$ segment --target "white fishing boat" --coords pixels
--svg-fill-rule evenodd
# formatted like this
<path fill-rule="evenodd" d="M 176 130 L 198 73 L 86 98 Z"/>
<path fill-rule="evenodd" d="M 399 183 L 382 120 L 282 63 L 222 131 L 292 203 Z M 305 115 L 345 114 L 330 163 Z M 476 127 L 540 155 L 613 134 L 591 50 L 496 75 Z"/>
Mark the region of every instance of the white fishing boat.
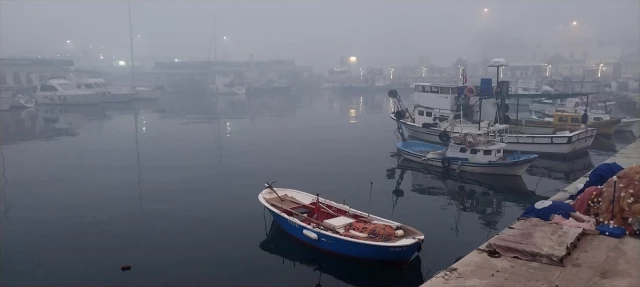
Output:
<path fill-rule="evenodd" d="M 555 134 L 542 135 L 526 134 L 517 134 L 509 133 L 496 136 L 502 142 L 507 144 L 505 150 L 512 151 L 518 151 L 529 152 L 539 154 L 561 154 L 566 155 L 578 152 L 586 149 L 590 147 L 597 133 L 597 129 L 593 128 L 585 128 L 573 132 L 565 131 L 558 132 Z"/>
<path fill-rule="evenodd" d="M 521 154 L 517 153 L 505 155 L 503 151 L 507 144 L 485 139 L 476 138 L 473 134 L 467 134 L 461 137 L 455 135 L 447 147 L 416 141 L 412 141 L 398 142 L 397 149 L 404 158 L 428 165 L 437 166 L 441 166 L 446 169 L 476 173 L 504 175 L 522 175 L 528 167 L 538 156 L 534 154 Z"/>
<path fill-rule="evenodd" d="M 15 94 L 12 99 L 11 106 L 11 108 L 33 108 L 35 105 L 35 100 L 32 98 L 18 94 Z"/>
<path fill-rule="evenodd" d="M 128 88 L 119 88 L 109 87 L 107 83 L 104 79 L 100 78 L 88 78 L 84 79 L 78 80 L 76 85 L 79 89 L 99 91 L 101 94 L 100 102 L 128 102 L 132 100 L 136 92 Z"/>
<path fill-rule="evenodd" d="M 414 104 L 413 110 L 409 111 L 404 105 L 399 95 L 393 90 L 389 92 L 389 96 L 395 101 L 395 111 L 389 116 L 395 121 L 399 122 L 405 134 L 411 137 L 425 141 L 432 142 L 446 142 L 445 136 L 458 136 L 469 133 L 479 135 L 489 132 L 504 132 L 508 125 L 494 125 L 484 121 L 479 124 L 473 124 L 465 120 L 460 119 L 460 113 L 455 113 L 456 107 L 456 103 L 455 99 L 458 94 L 458 86 L 446 85 L 439 85 L 415 83 Z"/>
<path fill-rule="evenodd" d="M 10 94 L 6 93 L 0 93 L 0 111 L 5 111 L 10 109 L 13 97 Z"/>
<path fill-rule="evenodd" d="M 77 85 L 63 78 L 52 78 L 45 83 L 37 85 L 37 90 L 34 96 L 37 104 L 40 105 L 88 105 L 99 104 L 102 92 L 94 90 L 82 90 L 77 88 Z"/>

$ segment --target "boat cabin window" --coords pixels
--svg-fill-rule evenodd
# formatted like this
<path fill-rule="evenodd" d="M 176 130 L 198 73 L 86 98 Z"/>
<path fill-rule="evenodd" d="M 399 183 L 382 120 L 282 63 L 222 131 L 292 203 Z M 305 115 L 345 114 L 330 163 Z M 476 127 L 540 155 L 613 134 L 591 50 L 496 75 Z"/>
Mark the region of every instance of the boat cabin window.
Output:
<path fill-rule="evenodd" d="M 593 121 L 601 121 L 604 119 L 601 117 L 595 117 L 594 116 Z"/>
<path fill-rule="evenodd" d="M 492 154 L 492 150 L 484 150 L 483 153 L 485 155 L 491 155 Z"/>
<path fill-rule="evenodd" d="M 77 89 L 76 86 L 71 83 L 60 83 L 62 84 L 57 84 L 64 90 L 75 90 Z"/>
<path fill-rule="evenodd" d="M 440 87 L 440 94 L 450 94 L 451 92 L 451 88 L 449 87 Z"/>
<path fill-rule="evenodd" d="M 430 91 L 428 92 L 432 93 L 439 94 L 439 87 L 437 87 L 431 86 L 430 89 Z"/>
<path fill-rule="evenodd" d="M 470 152 L 470 154 L 477 154 L 479 150 L 475 149 L 471 149 Z"/>
<path fill-rule="evenodd" d="M 558 120 L 558 122 L 564 123 L 568 122 L 568 118 L 566 117 L 559 117 Z"/>
<path fill-rule="evenodd" d="M 497 155 L 501 155 L 503 152 L 503 150 L 501 149 L 499 150 L 497 150 L 496 153 Z"/>
<path fill-rule="evenodd" d="M 424 116 L 425 115 L 424 111 L 420 110 L 418 112 L 419 117 L 420 116 Z"/>
<path fill-rule="evenodd" d="M 426 111 L 425 114 L 426 117 L 432 117 L 432 112 L 428 111 Z"/>
<path fill-rule="evenodd" d="M 55 86 L 51 85 L 41 85 L 40 87 L 40 91 L 43 92 L 57 92 L 58 90 Z"/>
<path fill-rule="evenodd" d="M 87 83 L 83 84 L 84 87 L 88 89 L 92 89 L 95 88 L 93 85 L 89 83 Z"/>
<path fill-rule="evenodd" d="M 79 89 L 83 86 L 81 84 L 77 84 L 76 87 L 77 88 Z"/>
<path fill-rule="evenodd" d="M 580 119 L 575 117 L 573 118 L 571 118 L 571 123 L 575 123 L 580 124 Z"/>
<path fill-rule="evenodd" d="M 459 150 L 460 153 L 466 153 L 467 152 L 467 148 L 465 147 L 461 147 Z"/>

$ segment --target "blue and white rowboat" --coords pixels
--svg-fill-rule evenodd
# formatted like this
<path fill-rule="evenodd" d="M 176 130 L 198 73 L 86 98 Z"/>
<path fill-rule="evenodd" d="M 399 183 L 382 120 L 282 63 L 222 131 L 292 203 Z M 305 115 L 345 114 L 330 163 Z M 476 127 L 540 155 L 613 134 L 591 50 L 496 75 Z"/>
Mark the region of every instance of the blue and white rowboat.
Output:
<path fill-rule="evenodd" d="M 420 251 L 425 236 L 414 228 L 395 222 L 352 209 L 348 206 L 328 200 L 297 190 L 281 188 L 272 188 L 268 186 L 259 195 L 259 200 L 272 214 L 275 222 L 281 226 L 286 232 L 302 242 L 335 254 L 362 259 L 403 264 L 409 262 L 416 253 Z"/>
<path fill-rule="evenodd" d="M 522 175 L 530 165 L 538 156 L 534 154 L 511 154 L 507 155 L 503 154 L 503 148 L 507 145 L 495 142 L 487 145 L 479 145 L 470 147 L 460 144 L 451 143 L 448 148 L 433 144 L 426 143 L 418 141 L 397 142 L 397 148 L 403 157 L 410 160 L 428 165 L 437 166 L 458 171 L 462 171 L 487 174 L 512 175 Z"/>

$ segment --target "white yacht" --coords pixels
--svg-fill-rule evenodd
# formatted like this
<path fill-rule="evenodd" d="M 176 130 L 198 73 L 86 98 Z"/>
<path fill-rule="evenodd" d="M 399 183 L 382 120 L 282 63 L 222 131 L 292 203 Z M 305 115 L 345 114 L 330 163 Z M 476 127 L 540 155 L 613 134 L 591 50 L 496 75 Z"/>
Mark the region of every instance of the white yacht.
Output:
<path fill-rule="evenodd" d="M 128 102 L 132 100 L 135 94 L 135 91 L 128 89 L 117 89 L 109 87 L 104 79 L 100 78 L 89 78 L 83 79 L 77 81 L 76 88 L 83 90 L 90 90 L 99 91 L 101 94 L 100 102 Z"/>
<path fill-rule="evenodd" d="M 97 90 L 91 90 L 79 89 L 75 84 L 64 78 L 51 78 L 46 83 L 38 84 L 36 92 L 34 96 L 37 104 L 40 105 L 88 105 L 99 104 L 102 92 Z"/>

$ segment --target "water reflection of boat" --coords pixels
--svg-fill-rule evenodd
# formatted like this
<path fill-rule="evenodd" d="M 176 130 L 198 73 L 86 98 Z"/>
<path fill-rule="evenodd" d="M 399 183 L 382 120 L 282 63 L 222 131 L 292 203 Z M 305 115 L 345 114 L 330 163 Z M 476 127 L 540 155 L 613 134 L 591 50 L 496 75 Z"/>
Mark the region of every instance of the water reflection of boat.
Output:
<path fill-rule="evenodd" d="M 57 107 L 51 106 L 44 108 L 33 108 L 17 110 L 12 110 L 8 112 L 0 113 L 0 129 L 2 129 L 4 139 L 2 140 L 4 144 L 9 144 L 40 140 L 47 140 L 60 137 L 73 136 L 77 136 L 82 125 L 87 119 L 77 115 L 70 115 L 67 107 Z"/>
<path fill-rule="evenodd" d="M 461 173 L 443 172 L 444 168 L 428 167 L 406 160 L 398 161 L 398 166 L 387 170 L 387 179 L 396 179 L 396 188 L 393 192 L 393 196 L 400 197 L 405 193 L 401 188 L 406 173 L 410 172 L 411 184 L 411 191 L 418 194 L 430 196 L 444 197 L 453 200 L 459 211 L 476 213 L 484 226 L 490 230 L 495 230 L 504 212 L 504 202 L 510 202 L 524 209 L 530 204 L 545 198 L 528 189 L 522 177 L 518 176 L 488 175 L 459 172 Z M 396 178 L 396 170 L 401 171 Z"/>
<path fill-rule="evenodd" d="M 384 264 L 338 257 L 334 256 L 304 245 L 290 236 L 276 224 L 272 222 L 267 237 L 259 246 L 261 250 L 278 256 L 285 260 L 292 261 L 291 268 L 302 266 L 319 272 L 317 282 L 316 278 L 310 279 L 309 286 L 321 286 L 322 275 L 326 274 L 353 286 L 418 286 L 423 283 L 422 263 L 419 256 L 415 258 L 404 268 L 400 268 Z"/>
<path fill-rule="evenodd" d="M 528 174 L 539 177 L 557 179 L 568 181 L 573 181 L 581 177 L 592 169 L 594 166 L 589 152 L 584 151 L 574 157 L 570 160 L 549 158 L 540 158 L 533 163 L 527 172 Z"/>

